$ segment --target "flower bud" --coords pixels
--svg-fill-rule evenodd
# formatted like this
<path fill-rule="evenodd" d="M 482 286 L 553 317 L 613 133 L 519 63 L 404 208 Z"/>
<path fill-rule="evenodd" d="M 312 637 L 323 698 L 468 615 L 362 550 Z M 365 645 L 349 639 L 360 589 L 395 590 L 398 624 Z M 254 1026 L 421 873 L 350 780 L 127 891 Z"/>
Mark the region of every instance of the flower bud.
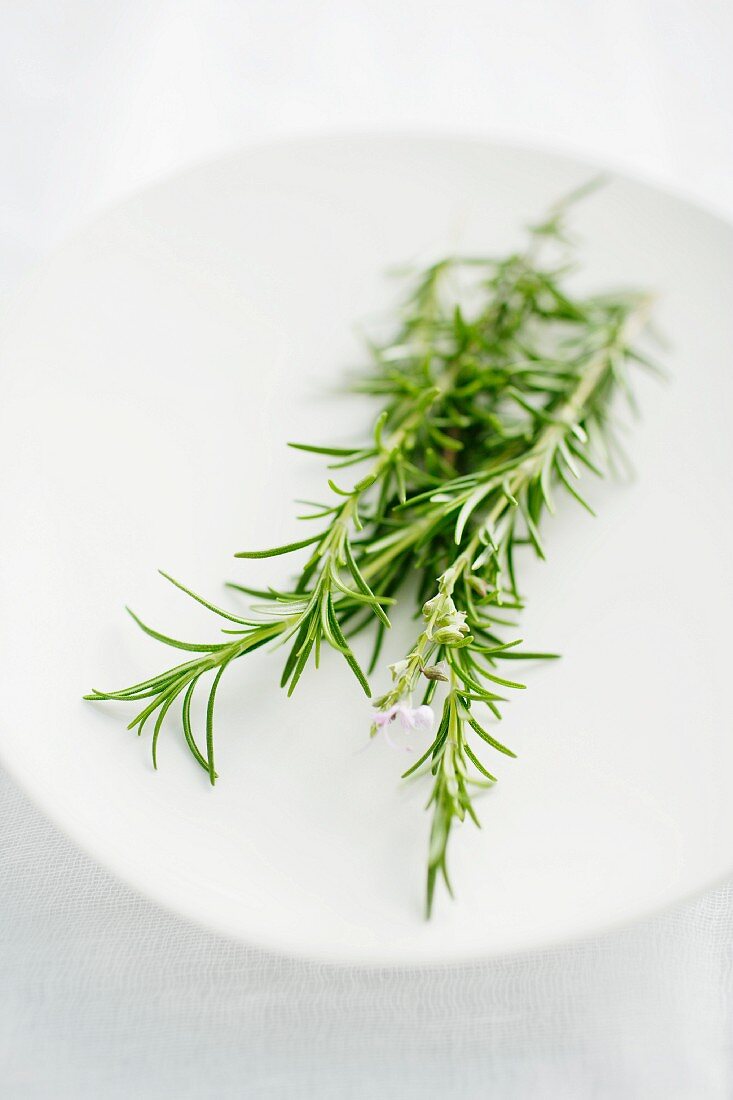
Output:
<path fill-rule="evenodd" d="M 433 665 L 429 666 L 423 666 L 421 670 L 423 676 L 430 680 L 449 682 L 449 678 L 439 665 Z"/>
<path fill-rule="evenodd" d="M 483 600 L 488 595 L 488 586 L 485 580 L 478 576 L 471 574 L 466 579 L 466 581 L 470 587 L 474 589 Z"/>
<path fill-rule="evenodd" d="M 423 617 L 427 622 L 440 607 L 443 599 L 439 593 L 426 602 L 423 606 L 422 611 Z"/>
<path fill-rule="evenodd" d="M 460 643 L 463 639 L 464 633 L 467 633 L 467 629 L 463 630 L 456 626 L 443 626 L 433 632 L 433 639 L 436 643 L 441 644 L 454 645 Z"/>

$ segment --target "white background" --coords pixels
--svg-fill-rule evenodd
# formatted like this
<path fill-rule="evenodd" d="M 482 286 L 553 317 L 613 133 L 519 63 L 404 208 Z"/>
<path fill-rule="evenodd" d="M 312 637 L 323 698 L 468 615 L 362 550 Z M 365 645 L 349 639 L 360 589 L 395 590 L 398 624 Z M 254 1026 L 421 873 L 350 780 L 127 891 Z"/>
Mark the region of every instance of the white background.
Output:
<path fill-rule="evenodd" d="M 274 959 L 191 928 L 141 900 L 78 854 L 5 779 L 0 810 L 0 1089 L 9 1097 L 301 1097 L 442 1096 L 518 1098 L 727 1097 L 733 1094 L 730 1031 L 733 892 L 728 888 L 643 926 L 571 948 L 447 972 L 370 974 Z M 53 2 L 0 0 L 0 288 L 8 293 L 27 268 L 100 207 L 167 172 L 246 142 L 301 133 L 387 127 L 447 128 L 571 150 L 671 185 L 733 216 L 732 8 L 728 2 L 671 0 L 417 3 L 374 0 L 235 2 Z"/>

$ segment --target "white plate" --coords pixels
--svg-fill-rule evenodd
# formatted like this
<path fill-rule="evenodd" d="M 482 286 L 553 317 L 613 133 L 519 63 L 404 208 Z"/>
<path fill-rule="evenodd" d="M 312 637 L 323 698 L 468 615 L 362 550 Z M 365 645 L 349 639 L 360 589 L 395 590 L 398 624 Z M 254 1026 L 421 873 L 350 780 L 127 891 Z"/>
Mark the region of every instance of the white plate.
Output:
<path fill-rule="evenodd" d="M 427 819 L 425 782 L 399 783 L 406 759 L 381 742 L 368 744 L 369 708 L 347 668 L 334 657 L 305 677 L 291 702 L 276 687 L 283 654 L 260 653 L 232 668 L 220 691 L 216 790 L 191 761 L 173 722 L 160 740 L 160 771 L 151 770 L 148 742 L 124 731 L 130 707 L 82 703 L 83 690 L 118 687 L 175 662 L 175 655 L 143 637 L 121 611 L 125 601 L 161 629 L 210 638 L 216 624 L 154 573 L 159 565 L 218 600 L 224 578 L 285 578 L 289 562 L 234 562 L 231 552 L 299 537 L 292 498 L 322 495 L 322 461 L 286 450 L 288 438 L 341 441 L 367 429 L 374 411 L 368 400 L 327 393 L 361 357 L 353 325 L 395 301 L 400 289 L 382 276 L 391 265 L 457 248 L 493 252 L 520 242 L 519 227 L 593 171 L 565 158 L 449 138 L 365 137 L 297 142 L 249 151 L 170 180 L 112 210 L 52 257 L 8 310 L 2 340 L 1 458 L 3 761 L 46 812 L 100 861 L 159 902 L 214 929 L 286 952 L 364 963 L 427 963 L 482 957 L 586 935 L 651 912 L 733 873 L 733 742 L 730 715 L 731 508 L 733 349 L 733 232 L 714 216 L 638 182 L 617 180 L 577 210 L 576 226 L 587 242 L 587 286 L 635 282 L 659 291 L 659 321 L 670 341 L 671 384 L 639 378 L 643 418 L 628 440 L 638 468 L 636 483 L 589 486 L 601 514 L 596 521 L 572 506 L 547 524 L 548 564 L 527 564 L 524 636 L 530 646 L 559 648 L 563 661 L 528 671 L 530 689 L 512 702 L 502 729 L 520 759 L 494 761 L 502 781 L 480 803 L 483 831 L 464 825 L 450 843 L 456 902 L 440 894 L 433 922 L 422 920 Z"/>

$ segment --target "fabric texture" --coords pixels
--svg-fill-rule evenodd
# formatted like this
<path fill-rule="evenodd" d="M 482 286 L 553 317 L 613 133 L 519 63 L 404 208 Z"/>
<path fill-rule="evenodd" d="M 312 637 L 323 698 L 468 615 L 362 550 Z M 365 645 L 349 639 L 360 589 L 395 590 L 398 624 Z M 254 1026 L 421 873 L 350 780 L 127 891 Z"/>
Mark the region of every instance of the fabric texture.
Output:
<path fill-rule="evenodd" d="M 152 1098 L 447 1098 L 514 1100 L 715 1100 L 733 1095 L 731 1035 L 733 884 L 661 916 L 600 938 L 486 964 L 427 970 L 364 970 L 316 965 L 263 953 L 187 924 L 136 895 L 68 842 L 4 775 L 0 774 L 0 1093 L 9 1100 Z M 8 292 L 30 264 L 102 205 L 175 169 L 249 141 L 317 131 L 388 127 L 444 127 L 562 148 L 644 173 L 732 213 L 733 132 L 731 128 L 733 12 L 728 0 L 516 0 L 460 0 L 450 5 L 426 5 L 423 0 L 284 0 L 277 4 L 205 0 L 109 0 L 100 6 L 79 0 L 28 0 L 0 6 L 0 122 L 4 152 L 0 186 L 0 288 Z"/>
<path fill-rule="evenodd" d="M 0 1058 L 4 1096 L 93 1098 L 310 1097 L 339 1100 L 438 1096 L 626 1100 L 654 1097 L 683 1100 L 730 1097 L 730 1012 L 733 987 L 733 887 L 728 886 L 654 920 L 595 940 L 479 965 L 429 969 L 364 970 L 315 964 L 270 955 L 213 935 L 174 917 L 133 893 L 71 845 L 4 776 L 0 790 L 0 859 L 4 883 L 0 940 Z"/>

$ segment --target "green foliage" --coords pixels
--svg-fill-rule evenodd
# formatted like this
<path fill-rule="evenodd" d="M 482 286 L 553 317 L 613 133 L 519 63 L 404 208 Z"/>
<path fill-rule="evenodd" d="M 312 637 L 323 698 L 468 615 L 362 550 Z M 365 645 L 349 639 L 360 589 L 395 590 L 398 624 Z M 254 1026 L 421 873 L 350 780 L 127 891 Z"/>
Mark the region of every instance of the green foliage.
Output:
<path fill-rule="evenodd" d="M 428 771 L 432 778 L 426 908 L 430 911 L 439 876 L 448 886 L 447 849 L 453 825 L 467 816 L 479 824 L 473 801 L 476 790 L 496 782 L 482 755 L 487 749 L 515 756 L 488 728 L 500 718 L 504 693 L 525 686 L 498 673 L 501 661 L 554 656 L 521 651 L 518 641 L 502 641 L 500 631 L 522 607 L 517 564 L 523 550 L 546 555 L 539 530 L 559 491 L 567 493 L 592 512 L 579 487 L 582 473 L 601 475 L 619 451 L 610 413 L 616 391 L 630 395 L 627 367 L 649 362 L 633 345 L 649 312 L 649 297 L 634 293 L 578 297 L 566 287 L 570 246 L 565 233 L 565 205 L 559 203 L 531 233 L 527 249 L 502 258 L 448 257 L 417 275 L 394 340 L 372 349 L 372 365 L 355 387 L 383 402 L 370 441 L 353 447 L 292 443 L 294 448 L 332 459 L 330 469 L 363 468 L 350 490 L 328 480 L 333 499 L 300 518 L 320 523 L 320 533 L 269 550 L 241 552 L 237 557 L 272 557 L 308 549 L 308 557 L 293 585 L 285 590 L 230 586 L 258 600 L 245 617 L 217 607 L 167 578 L 225 622 L 223 642 L 188 644 L 153 630 L 133 616 L 143 630 L 162 644 L 196 654 L 190 660 L 120 692 L 94 692 L 86 698 L 145 703 L 130 725 L 140 733 L 153 720 L 152 752 L 157 767 L 158 737 L 168 710 L 179 701 L 182 733 L 194 759 L 215 782 L 213 742 L 215 693 L 230 663 L 269 642 L 288 648 L 280 683 L 291 695 L 310 660 L 317 666 L 324 643 L 342 655 L 367 696 L 370 687 L 349 640 L 362 629 L 375 629 L 369 675 L 377 665 L 391 605 L 404 597 L 405 579 L 416 577 L 423 624 L 406 659 L 393 668 L 393 687 L 376 702 L 378 713 L 409 704 L 419 687 L 426 705 L 443 692 L 441 717 L 432 744 L 405 776 Z M 201 680 L 208 684 L 205 752 L 198 747 L 191 724 L 191 700 Z"/>

